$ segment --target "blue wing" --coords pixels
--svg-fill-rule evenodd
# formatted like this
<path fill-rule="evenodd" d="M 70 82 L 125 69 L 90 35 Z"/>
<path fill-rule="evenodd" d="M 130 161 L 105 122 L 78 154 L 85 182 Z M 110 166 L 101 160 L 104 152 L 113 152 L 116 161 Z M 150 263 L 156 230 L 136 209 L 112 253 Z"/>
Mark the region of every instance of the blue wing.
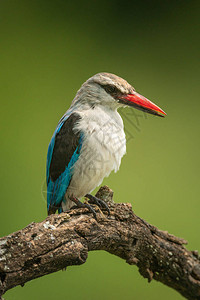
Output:
<path fill-rule="evenodd" d="M 75 113 L 68 113 L 61 119 L 53 135 L 48 148 L 47 159 L 46 175 L 47 183 L 47 206 L 48 214 L 55 213 L 58 208 L 59 213 L 62 211 L 61 204 L 64 199 L 64 196 L 69 185 L 73 174 L 73 167 L 79 157 L 82 144 L 82 133 L 74 133 L 73 128 L 77 121 L 80 120 L 80 116 Z"/>

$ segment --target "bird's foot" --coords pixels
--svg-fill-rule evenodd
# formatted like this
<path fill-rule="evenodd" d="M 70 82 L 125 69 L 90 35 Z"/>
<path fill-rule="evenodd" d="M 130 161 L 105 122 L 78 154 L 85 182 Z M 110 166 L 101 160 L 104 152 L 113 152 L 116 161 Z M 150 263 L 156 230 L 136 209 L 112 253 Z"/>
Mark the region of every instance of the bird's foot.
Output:
<path fill-rule="evenodd" d="M 104 208 L 108 213 L 109 216 L 110 214 L 110 210 L 107 204 L 102 200 L 90 194 L 86 194 L 85 197 L 89 199 L 90 203 L 91 203 L 95 204 L 101 208 Z"/>
<path fill-rule="evenodd" d="M 97 216 L 95 211 L 92 207 L 92 206 L 87 203 L 82 203 L 78 198 L 74 197 L 70 197 L 70 200 L 74 202 L 77 206 L 79 208 L 87 208 L 93 215 L 96 220 L 97 218 Z"/>

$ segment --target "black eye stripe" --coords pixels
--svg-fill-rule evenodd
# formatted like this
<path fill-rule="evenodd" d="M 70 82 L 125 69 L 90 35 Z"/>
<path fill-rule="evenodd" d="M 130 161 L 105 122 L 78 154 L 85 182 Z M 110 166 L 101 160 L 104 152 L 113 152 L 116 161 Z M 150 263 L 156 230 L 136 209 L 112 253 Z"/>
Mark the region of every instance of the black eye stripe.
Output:
<path fill-rule="evenodd" d="M 102 85 L 102 86 L 106 92 L 112 96 L 115 96 L 121 94 L 121 91 L 116 87 L 112 85 L 106 84 L 108 85 Z"/>

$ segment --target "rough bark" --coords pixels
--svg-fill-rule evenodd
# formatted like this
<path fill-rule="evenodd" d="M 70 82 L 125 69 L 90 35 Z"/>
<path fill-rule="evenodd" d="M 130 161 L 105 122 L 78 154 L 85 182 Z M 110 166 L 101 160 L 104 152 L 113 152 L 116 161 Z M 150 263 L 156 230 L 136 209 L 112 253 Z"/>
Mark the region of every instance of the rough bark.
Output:
<path fill-rule="evenodd" d="M 96 206 L 97 214 L 97 221 L 87 209 L 74 209 L 67 213 L 63 213 L 59 215 L 52 215 L 48 217 L 41 223 L 32 223 L 23 229 L 0 239 L 0 295 L 2 295 L 8 290 L 18 285 L 23 285 L 28 281 L 47 274 L 58 271 L 68 266 L 84 264 L 87 261 L 88 251 L 99 250 L 104 250 L 118 256 L 123 259 L 129 264 L 137 266 L 141 275 L 150 281 L 154 279 L 176 290 L 188 299 L 200 299 L 200 260 L 197 251 L 189 251 L 183 246 L 187 241 L 174 236 L 165 231 L 162 231 L 144 221 L 133 213 L 131 205 L 127 203 L 114 203 L 112 200 L 113 192 L 106 186 L 99 190 L 97 196 L 107 202 L 111 210 L 111 216 L 104 215 Z"/>

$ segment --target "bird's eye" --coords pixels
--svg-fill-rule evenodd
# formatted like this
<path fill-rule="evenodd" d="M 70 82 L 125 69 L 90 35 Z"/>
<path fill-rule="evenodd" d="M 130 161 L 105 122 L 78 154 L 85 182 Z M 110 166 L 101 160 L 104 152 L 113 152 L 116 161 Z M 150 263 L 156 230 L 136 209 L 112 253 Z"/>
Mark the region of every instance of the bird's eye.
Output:
<path fill-rule="evenodd" d="M 111 85 L 104 85 L 103 87 L 107 93 L 111 94 L 115 94 L 119 92 L 117 88 L 115 86 Z"/>

